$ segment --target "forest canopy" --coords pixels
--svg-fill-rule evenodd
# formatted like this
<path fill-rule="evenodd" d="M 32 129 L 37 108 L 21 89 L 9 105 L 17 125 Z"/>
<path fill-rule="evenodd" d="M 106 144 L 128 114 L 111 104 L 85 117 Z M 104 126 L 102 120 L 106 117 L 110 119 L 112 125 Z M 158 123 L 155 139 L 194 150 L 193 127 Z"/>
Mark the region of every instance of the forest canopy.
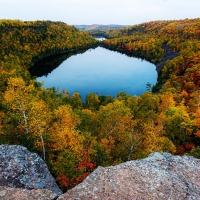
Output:
<path fill-rule="evenodd" d="M 200 158 L 200 50 L 200 19 L 184 19 L 186 20 L 163 21 L 150 22 L 118 29 L 108 30 L 104 29 L 100 30 L 78 31 L 76 28 L 60 22 L 43 21 L 25 22 L 18 20 L 0 20 L 0 144 L 17 144 L 25 146 L 30 150 L 36 152 L 45 160 L 54 176 L 63 190 L 71 188 L 80 182 L 97 167 L 113 165 L 133 159 L 145 158 L 149 153 L 156 151 L 164 151 L 179 155 L 188 154 Z M 73 51 L 86 49 L 100 45 L 111 50 L 122 52 L 130 56 L 137 57 L 148 60 L 157 66 L 158 76 L 158 82 L 154 87 L 148 85 L 149 91 L 144 93 L 140 96 L 132 96 L 123 92 L 118 93 L 116 98 L 109 96 L 101 96 L 91 93 L 87 95 L 85 104 L 78 92 L 71 94 L 65 90 L 61 91 L 54 88 L 45 88 L 30 75 L 30 69 L 34 67 L 34 63 L 48 56 Z M 105 41 L 99 42 L 90 35 L 101 35 L 107 38 Z"/>

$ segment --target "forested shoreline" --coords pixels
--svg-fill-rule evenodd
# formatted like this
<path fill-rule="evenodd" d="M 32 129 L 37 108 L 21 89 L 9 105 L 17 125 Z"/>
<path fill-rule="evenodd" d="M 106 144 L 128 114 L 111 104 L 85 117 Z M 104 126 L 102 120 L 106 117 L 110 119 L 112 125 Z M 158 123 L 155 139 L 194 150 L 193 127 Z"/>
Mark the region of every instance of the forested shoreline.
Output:
<path fill-rule="evenodd" d="M 106 36 L 107 40 L 100 42 L 96 40 L 85 31 L 79 31 L 75 28 L 61 22 L 39 21 L 31 22 L 24 22 L 17 20 L 0 20 L 0 26 L 0 140 L 0 144 L 20 144 L 37 153 L 45 160 L 54 176 L 62 189 L 66 190 L 73 187 L 83 180 L 86 176 L 99 166 L 115 165 L 128 160 L 144 158 L 150 153 L 157 151 L 164 151 L 179 155 L 188 154 L 200 158 L 200 64 L 200 19 L 184 19 L 186 20 L 163 21 L 149 22 L 120 29 L 106 30 L 95 30 L 95 34 L 91 31 L 88 32 L 93 35 L 98 34 Z M 86 49 L 98 45 L 147 60 L 157 65 L 159 74 L 158 83 L 154 86 L 148 85 L 149 92 L 144 93 L 140 96 L 132 96 L 123 92 L 118 93 L 116 98 L 109 96 L 101 96 L 91 93 L 87 96 L 84 104 L 79 93 L 70 94 L 67 90 L 60 91 L 53 88 L 43 88 L 41 83 L 37 82 L 34 76 L 29 73 L 35 62 L 45 57 L 68 51 Z M 65 55 L 59 59 L 64 59 Z M 40 64 L 38 70 L 43 65 Z"/>

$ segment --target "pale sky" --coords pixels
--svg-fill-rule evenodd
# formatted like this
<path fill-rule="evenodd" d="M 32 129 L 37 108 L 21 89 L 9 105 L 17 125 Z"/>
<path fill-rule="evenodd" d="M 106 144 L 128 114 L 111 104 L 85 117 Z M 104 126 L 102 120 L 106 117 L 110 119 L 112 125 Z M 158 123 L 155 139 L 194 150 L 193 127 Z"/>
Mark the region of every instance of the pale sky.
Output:
<path fill-rule="evenodd" d="M 32 20 L 42 20 L 61 21 L 71 25 L 92 24 L 112 24 L 131 25 L 146 22 L 158 20 L 171 20 L 176 19 L 176 20 L 188 18 L 200 18 L 200 0 L 0 0 L 0 19 L 19 19 L 23 21 Z"/>

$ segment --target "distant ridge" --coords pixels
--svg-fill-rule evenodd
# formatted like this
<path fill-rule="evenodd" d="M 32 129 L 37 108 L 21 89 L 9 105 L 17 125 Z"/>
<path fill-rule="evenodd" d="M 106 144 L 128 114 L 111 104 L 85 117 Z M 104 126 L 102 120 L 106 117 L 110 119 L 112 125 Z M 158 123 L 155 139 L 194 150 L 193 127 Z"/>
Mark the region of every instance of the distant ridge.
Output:
<path fill-rule="evenodd" d="M 124 25 L 110 24 L 106 25 L 98 24 L 93 24 L 91 25 L 74 25 L 77 29 L 81 30 L 85 30 L 100 29 L 112 29 L 119 28 L 123 28 L 129 25 Z"/>

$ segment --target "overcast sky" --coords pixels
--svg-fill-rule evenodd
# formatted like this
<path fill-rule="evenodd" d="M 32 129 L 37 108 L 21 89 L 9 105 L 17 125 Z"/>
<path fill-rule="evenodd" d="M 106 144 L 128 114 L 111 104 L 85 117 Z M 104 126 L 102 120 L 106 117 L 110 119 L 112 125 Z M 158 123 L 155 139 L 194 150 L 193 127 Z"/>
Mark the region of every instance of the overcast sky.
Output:
<path fill-rule="evenodd" d="M 186 19 L 185 18 L 200 18 L 200 0 L 0 0 L 0 19 L 19 19 L 24 21 L 31 20 L 44 20 L 61 21 L 71 25 L 76 24 L 118 24 L 129 25 L 138 24 L 144 22 L 159 20 Z"/>

